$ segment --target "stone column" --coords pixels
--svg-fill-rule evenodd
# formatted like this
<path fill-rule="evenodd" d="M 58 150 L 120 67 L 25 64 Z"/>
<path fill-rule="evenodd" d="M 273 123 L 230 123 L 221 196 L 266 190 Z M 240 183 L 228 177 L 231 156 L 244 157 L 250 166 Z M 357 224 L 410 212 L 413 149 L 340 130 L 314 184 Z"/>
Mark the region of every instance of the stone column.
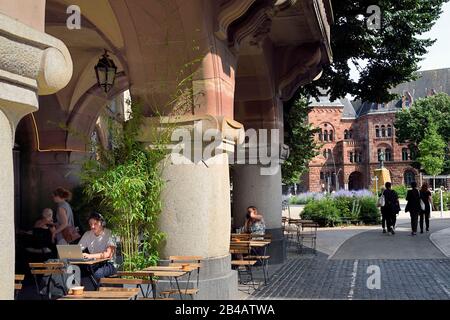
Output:
<path fill-rule="evenodd" d="M 279 164 L 273 166 L 274 171 L 272 175 L 264 172 L 265 166 L 258 164 L 238 164 L 233 166 L 233 211 L 234 223 L 236 227 L 244 226 L 246 213 L 249 206 L 255 206 L 263 214 L 266 226 L 266 233 L 272 234 L 272 242 L 267 253 L 271 256 L 269 262 L 273 264 L 285 262 L 286 256 L 286 251 L 283 233 L 281 228 L 282 210 L 282 191 L 281 168 Z"/>
<path fill-rule="evenodd" d="M 0 143 L 0 182 L 0 243 L 4 244 L 0 248 L 0 299 L 14 299 L 14 281 L 15 259 L 14 234 L 14 189 L 12 151 L 15 129 L 18 123 L 23 116 L 38 109 L 38 94 L 52 94 L 65 86 L 71 78 L 72 72 L 72 63 L 69 52 L 62 42 L 54 38 L 0 13 L 0 134 L 1 138 Z M 11 9 L 4 11 L 0 6 L 0 11 L 4 12 L 11 16 L 15 10 Z"/>
<path fill-rule="evenodd" d="M 267 100 L 241 101 L 235 103 L 236 120 L 244 124 L 248 141 L 244 148 L 238 148 L 236 163 L 233 167 L 233 214 L 235 226 L 244 226 L 247 206 L 255 206 L 263 213 L 266 225 L 266 232 L 272 234 L 272 243 L 269 248 L 270 263 L 282 263 L 286 257 L 284 238 L 281 228 L 282 212 L 282 184 L 280 163 L 287 158 L 289 148 L 283 144 L 284 139 L 283 120 L 283 104 L 277 96 Z"/>
<path fill-rule="evenodd" d="M 230 119 L 214 116 L 205 115 L 201 116 L 183 116 L 176 120 L 179 131 L 175 131 L 172 141 L 179 146 L 184 145 L 178 152 L 187 156 L 169 157 L 163 171 L 163 176 L 166 182 L 162 197 L 164 207 L 160 219 L 161 230 L 167 234 L 167 238 L 162 258 L 167 258 L 172 255 L 191 255 L 204 257 L 201 273 L 198 299 L 235 299 L 237 292 L 237 273 L 231 270 L 231 260 L 229 252 L 229 245 L 231 228 L 230 187 L 228 154 L 234 150 L 234 145 L 243 141 L 243 129 L 242 125 Z M 151 143 L 151 134 L 147 133 L 157 126 L 149 120 L 142 131 L 141 140 L 145 143 Z M 209 138 L 204 135 L 208 132 L 215 133 L 215 154 L 208 151 L 211 146 Z M 181 139 L 181 144 L 176 143 Z"/>

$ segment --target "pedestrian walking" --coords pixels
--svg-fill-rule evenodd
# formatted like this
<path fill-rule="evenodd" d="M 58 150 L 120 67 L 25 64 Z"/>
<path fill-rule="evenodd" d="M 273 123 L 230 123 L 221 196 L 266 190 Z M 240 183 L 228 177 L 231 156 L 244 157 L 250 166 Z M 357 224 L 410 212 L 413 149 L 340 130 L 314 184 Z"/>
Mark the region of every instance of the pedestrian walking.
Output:
<path fill-rule="evenodd" d="M 421 199 L 420 191 L 417 189 L 417 185 L 416 181 L 411 183 L 412 190 L 408 190 L 406 198 L 407 202 L 407 204 L 405 208 L 405 212 L 410 212 L 411 222 L 411 227 L 412 231 L 410 235 L 415 236 L 417 233 L 418 218 L 421 211 L 420 201 Z"/>
<path fill-rule="evenodd" d="M 425 219 L 426 232 L 429 232 L 429 221 L 430 215 L 432 208 L 432 196 L 427 183 L 423 183 L 420 192 L 420 197 L 422 201 L 421 205 L 420 218 L 420 227 L 421 233 L 423 233 L 423 229 L 424 221 Z M 422 203 L 425 209 L 423 211 L 422 207 Z"/>
<path fill-rule="evenodd" d="M 399 199 L 398 195 L 396 191 L 392 190 L 392 184 L 389 182 L 385 182 L 385 189 L 382 194 L 384 198 L 384 206 L 381 207 L 381 212 L 386 224 L 388 234 L 395 234 L 395 227 L 396 215 L 400 210 Z M 385 229 L 383 229 L 383 233 L 386 233 Z"/>

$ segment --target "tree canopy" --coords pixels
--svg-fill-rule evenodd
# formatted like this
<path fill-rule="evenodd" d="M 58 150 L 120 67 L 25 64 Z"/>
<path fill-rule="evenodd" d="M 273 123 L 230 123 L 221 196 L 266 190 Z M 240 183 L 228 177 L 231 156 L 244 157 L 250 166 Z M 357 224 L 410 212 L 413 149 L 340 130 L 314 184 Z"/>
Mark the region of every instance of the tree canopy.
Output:
<path fill-rule="evenodd" d="M 331 27 L 331 45 L 333 52 L 333 64 L 324 68 L 322 76 L 319 80 L 305 86 L 305 91 L 314 96 L 319 96 L 319 88 L 327 88 L 332 100 L 351 94 L 362 101 L 381 102 L 387 102 L 394 99 L 395 95 L 388 93 L 390 89 L 404 82 L 415 80 L 418 63 L 423 55 L 427 53 L 427 48 L 433 44 L 435 40 L 429 39 L 420 39 L 416 37 L 429 31 L 441 14 L 441 6 L 449 0 L 332 0 L 335 22 Z M 368 27 L 367 22 L 372 22 L 373 12 L 367 10 L 371 5 L 376 5 L 380 8 L 381 18 L 381 24 L 379 29 Z M 349 62 L 353 62 L 357 67 L 360 73 L 360 78 L 357 82 L 350 78 L 350 71 Z"/>
<path fill-rule="evenodd" d="M 443 140 L 447 146 L 446 157 L 444 167 L 444 172 L 450 172 L 450 163 L 448 145 L 450 138 L 450 96 L 444 93 L 440 93 L 432 96 L 416 100 L 411 108 L 406 109 L 397 113 L 394 125 L 396 129 L 395 131 L 397 142 L 402 143 L 409 143 L 413 149 L 419 147 L 419 157 L 423 156 L 420 145 L 423 140 L 429 136 L 429 132 L 427 130 L 431 127 L 435 127 L 436 132 Z"/>
<path fill-rule="evenodd" d="M 442 172 L 444 167 L 445 151 L 446 144 L 443 138 L 438 134 L 436 124 L 431 124 L 426 130 L 426 134 L 424 138 L 420 143 L 418 147 L 420 152 L 420 156 L 418 160 L 421 166 L 426 173 L 434 176 L 438 175 Z"/>
<path fill-rule="evenodd" d="M 298 183 L 302 174 L 307 171 L 309 161 L 318 154 L 317 150 L 318 146 L 314 139 L 314 134 L 319 130 L 312 127 L 308 122 L 308 114 L 310 110 L 308 99 L 298 94 L 294 100 L 286 105 L 285 130 L 285 142 L 290 148 L 290 154 L 288 159 L 282 164 L 282 176 L 283 182 L 287 184 Z"/>

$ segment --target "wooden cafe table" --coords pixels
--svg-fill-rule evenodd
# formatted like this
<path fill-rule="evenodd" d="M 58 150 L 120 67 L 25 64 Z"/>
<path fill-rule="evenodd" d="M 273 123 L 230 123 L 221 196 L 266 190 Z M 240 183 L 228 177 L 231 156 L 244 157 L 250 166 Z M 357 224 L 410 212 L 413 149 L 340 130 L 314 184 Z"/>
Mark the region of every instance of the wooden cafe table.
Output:
<path fill-rule="evenodd" d="M 122 276 L 128 276 L 142 278 L 149 278 L 152 280 L 151 283 L 153 295 L 153 298 L 156 299 L 156 284 L 155 277 L 166 277 L 171 279 L 175 279 L 177 290 L 180 294 L 180 298 L 182 301 L 182 292 L 179 285 L 178 278 L 179 278 L 191 272 L 192 272 L 193 268 L 187 268 L 183 269 L 180 267 L 172 267 L 159 266 L 155 267 L 150 267 L 143 270 L 136 271 L 132 272 L 121 271 L 117 272 L 117 275 Z"/>
<path fill-rule="evenodd" d="M 99 285 L 97 281 L 94 276 L 94 272 L 92 268 L 93 265 L 105 262 L 111 260 L 108 258 L 105 258 L 101 259 L 97 259 L 85 261 L 80 260 L 72 261 L 68 261 L 69 264 L 75 265 L 86 266 L 89 276 L 89 278 L 96 289 L 98 289 Z"/>
<path fill-rule="evenodd" d="M 136 298 L 139 292 L 129 291 L 85 291 L 80 295 L 66 295 L 57 300 L 94 300 L 92 299 L 99 300 L 130 300 Z"/>

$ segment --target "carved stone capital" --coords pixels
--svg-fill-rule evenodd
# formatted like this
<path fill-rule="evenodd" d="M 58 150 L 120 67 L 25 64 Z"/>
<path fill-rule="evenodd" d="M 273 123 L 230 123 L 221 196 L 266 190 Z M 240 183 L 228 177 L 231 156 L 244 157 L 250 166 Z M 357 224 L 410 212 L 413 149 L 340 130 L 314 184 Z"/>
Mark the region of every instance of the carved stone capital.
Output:
<path fill-rule="evenodd" d="M 231 119 L 221 116 L 204 115 L 196 116 L 187 115 L 174 118 L 168 117 L 153 117 L 145 118 L 140 132 L 139 141 L 150 145 L 154 142 L 156 135 L 166 130 L 175 134 L 171 136 L 182 136 L 187 141 L 201 141 L 201 147 L 211 142 L 211 136 L 221 139 L 221 144 L 218 149 L 233 153 L 235 144 L 243 144 L 245 137 L 244 126 L 240 123 Z M 172 144 L 179 142 L 177 141 L 171 141 Z"/>
<path fill-rule="evenodd" d="M 5 15 L 0 14 L 0 107 L 10 121 L 13 132 L 17 124 L 23 116 L 38 109 L 38 95 L 45 95 L 52 94 L 65 87 L 71 79 L 73 68 L 70 54 L 63 42 L 51 36 L 36 30 Z"/>
<path fill-rule="evenodd" d="M 229 46 L 232 47 L 237 51 L 244 41 L 253 46 L 259 46 L 262 41 L 267 37 L 271 30 L 273 16 L 275 12 L 274 7 L 275 0 L 264 0 L 255 4 L 240 21 L 236 22 L 229 28 L 228 39 Z"/>
<path fill-rule="evenodd" d="M 306 83 L 313 81 L 322 72 L 322 56 L 321 43 L 315 44 L 308 44 L 297 47 L 286 47 L 277 49 L 276 56 L 276 62 L 278 94 L 283 101 L 289 100 L 290 98 L 298 87 Z"/>
<path fill-rule="evenodd" d="M 256 0 L 232 0 L 225 3 L 220 9 L 220 11 L 217 17 L 218 29 L 215 33 L 218 38 L 225 41 L 228 37 L 228 29 L 232 23 L 245 14 L 250 7 Z"/>

